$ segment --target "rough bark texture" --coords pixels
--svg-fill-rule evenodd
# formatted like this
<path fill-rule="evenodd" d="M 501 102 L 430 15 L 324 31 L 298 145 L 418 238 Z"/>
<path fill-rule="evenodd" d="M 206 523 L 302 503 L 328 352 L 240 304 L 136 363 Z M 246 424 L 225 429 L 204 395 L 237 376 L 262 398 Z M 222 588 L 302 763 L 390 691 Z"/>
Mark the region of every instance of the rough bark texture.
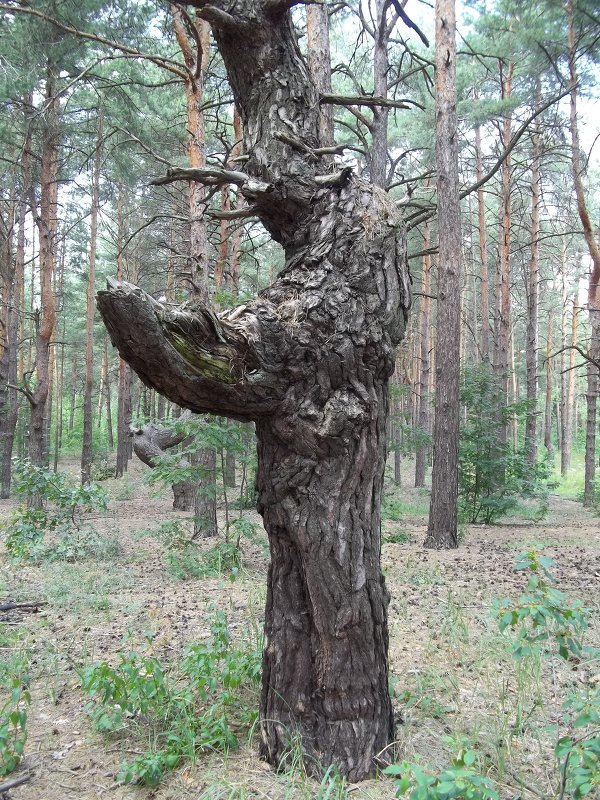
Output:
<path fill-rule="evenodd" d="M 552 451 L 552 357 L 552 344 L 553 322 L 552 314 L 550 311 L 548 315 L 547 326 L 546 353 L 546 383 L 545 394 L 544 417 L 544 445 L 549 455 Z"/>
<path fill-rule="evenodd" d="M 433 442 L 432 490 L 428 529 L 424 546 L 431 548 L 454 548 L 458 546 L 458 521 L 457 517 L 460 347 L 461 285 L 461 229 L 458 168 L 458 138 L 456 108 L 456 29 L 454 0 L 436 0 L 436 155 L 439 253 L 438 260 L 435 412 Z"/>
<path fill-rule="evenodd" d="M 134 287 L 122 283 L 99 295 L 99 305 L 114 344 L 146 383 L 184 407 L 256 422 L 259 452 L 258 495 L 271 547 L 261 710 L 261 752 L 274 766 L 283 766 L 290 757 L 290 745 L 300 734 L 308 772 L 321 775 L 332 763 L 352 781 L 373 773 L 377 754 L 392 740 L 393 724 L 387 681 L 387 594 L 380 568 L 380 501 L 384 469 L 388 379 L 393 371 L 395 347 L 403 335 L 409 303 L 404 231 L 395 206 L 383 192 L 346 172 L 320 179 L 321 160 L 305 151 L 319 146 L 317 94 L 297 46 L 286 6 L 240 0 L 226 7 L 196 3 L 213 26 L 243 122 L 247 177 L 237 173 L 236 181 L 273 237 L 285 247 L 285 265 L 276 282 L 255 300 L 217 316 L 200 302 L 179 311 L 168 310 Z M 300 139 L 304 149 L 289 143 Z"/>

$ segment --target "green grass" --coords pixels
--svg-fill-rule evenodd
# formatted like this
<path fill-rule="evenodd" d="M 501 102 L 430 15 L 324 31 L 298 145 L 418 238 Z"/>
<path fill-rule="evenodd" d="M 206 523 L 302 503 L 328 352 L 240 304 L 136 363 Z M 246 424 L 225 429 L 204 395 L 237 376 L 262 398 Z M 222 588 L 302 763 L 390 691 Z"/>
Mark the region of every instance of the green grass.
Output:
<path fill-rule="evenodd" d="M 584 485 L 584 461 L 585 453 L 582 451 L 573 451 L 571 458 L 571 467 L 563 478 L 560 473 L 560 455 L 555 456 L 555 466 L 552 478 L 559 484 L 554 491 L 558 495 L 570 499 L 577 499 L 583 493 Z"/>

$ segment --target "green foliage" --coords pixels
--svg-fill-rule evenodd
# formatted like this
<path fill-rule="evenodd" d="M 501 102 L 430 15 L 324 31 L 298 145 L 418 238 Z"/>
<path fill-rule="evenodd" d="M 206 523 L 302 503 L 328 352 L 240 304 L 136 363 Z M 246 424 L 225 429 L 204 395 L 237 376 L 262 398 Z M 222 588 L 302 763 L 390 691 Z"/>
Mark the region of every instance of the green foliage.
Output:
<path fill-rule="evenodd" d="M 23 755 L 27 737 L 27 708 L 31 701 L 29 690 L 29 676 L 27 670 L 27 662 L 25 657 L 19 656 L 8 661 L 0 661 L 0 690 L 8 692 L 8 698 L 0 709 L 0 776 L 6 775 L 13 771 L 19 763 Z"/>
<path fill-rule="evenodd" d="M 385 770 L 386 774 L 396 777 L 396 797 L 406 797 L 410 800 L 451 800 L 455 798 L 461 800 L 499 800 L 499 795 L 492 782 L 477 771 L 477 753 L 469 747 L 467 742 L 461 742 L 457 752 L 450 765 L 439 773 L 434 772 L 422 767 L 420 763 L 405 761 L 399 764 L 392 765 Z"/>
<path fill-rule="evenodd" d="M 526 593 L 522 594 L 517 604 L 513 604 L 507 597 L 496 602 L 494 611 L 501 631 L 505 631 L 509 627 L 516 631 L 516 640 L 512 652 L 517 659 L 533 653 L 557 646 L 559 656 L 568 661 L 571 657 L 580 658 L 583 652 L 583 645 L 578 637 L 588 626 L 589 610 L 585 608 L 577 601 L 570 603 L 565 594 L 553 586 L 554 579 L 550 570 L 554 563 L 552 559 L 539 554 L 536 549 L 520 554 L 515 569 L 529 571 Z"/>
<path fill-rule="evenodd" d="M 48 558 L 73 560 L 87 557 L 91 554 L 100 552 L 105 544 L 94 529 L 89 526 L 82 527 L 84 514 L 93 510 L 107 510 L 107 493 L 95 483 L 77 484 L 62 472 L 55 473 L 44 467 L 37 467 L 26 461 L 20 463 L 15 473 L 14 487 L 18 496 L 26 500 L 35 497 L 42 497 L 44 508 L 30 508 L 26 505 L 20 505 L 1 526 L 6 530 L 5 543 L 8 552 L 12 558 L 31 559 Z M 108 555 L 114 554 L 115 541 L 105 548 Z M 46 540 L 47 533 L 54 533 L 54 540 L 49 544 Z"/>
<path fill-rule="evenodd" d="M 241 543 L 242 537 L 264 548 L 266 539 L 258 534 L 256 525 L 244 515 L 233 520 L 230 525 L 230 531 L 225 540 L 219 540 L 209 548 L 203 548 L 192 536 L 187 519 L 179 519 L 163 522 L 156 528 L 145 529 L 142 534 L 161 540 L 165 548 L 165 559 L 169 572 L 178 579 L 217 577 L 228 574 L 232 580 L 236 578 L 242 565 L 242 556 Z"/>
<path fill-rule="evenodd" d="M 585 694 L 580 691 L 574 692 L 567 698 L 564 707 L 569 712 L 568 719 L 571 729 L 578 730 L 579 734 L 572 733 L 559 739 L 554 752 L 561 765 L 561 783 L 568 791 L 568 796 L 577 799 L 589 796 L 596 796 L 600 789 L 600 688 L 597 687 Z M 588 728 L 587 732 L 582 734 L 582 728 Z"/>
<path fill-rule="evenodd" d="M 503 427 L 516 418 L 521 421 L 527 413 L 527 402 L 521 402 L 506 406 L 502 403 L 502 395 L 489 368 L 481 366 L 464 371 L 461 392 L 461 402 L 466 410 L 466 420 L 462 424 L 459 443 L 459 499 L 461 516 L 470 523 L 482 522 L 489 524 L 517 509 L 521 497 L 538 500 L 537 518 L 542 518 L 547 511 L 547 501 L 549 470 L 548 464 L 543 461 L 537 463 L 533 469 L 528 463 L 523 452 L 515 452 L 510 443 L 501 441 L 500 433 Z"/>
<path fill-rule="evenodd" d="M 550 570 L 554 562 L 533 549 L 520 555 L 515 568 L 529 571 L 527 593 L 520 596 L 518 604 L 513 605 L 506 598 L 498 602 L 494 611 L 502 632 L 509 627 L 516 629 L 517 639 L 513 648 L 513 656 L 518 659 L 541 651 L 550 656 L 556 650 L 562 659 L 579 663 L 584 658 L 595 663 L 600 662 L 600 650 L 583 644 L 581 636 L 589 626 L 589 610 L 576 601 L 569 602 L 565 594 L 553 586 L 554 578 Z M 560 797 L 580 798 L 595 795 L 600 787 L 600 686 L 578 689 L 570 693 L 564 703 L 565 719 L 570 732 L 558 740 L 554 751 L 560 766 Z"/>
<path fill-rule="evenodd" d="M 387 533 L 384 533 L 382 538 L 385 543 L 390 544 L 408 544 L 411 540 L 410 535 L 406 531 L 402 530 L 398 530 Z"/>
<path fill-rule="evenodd" d="M 428 502 L 412 502 L 390 495 L 386 495 L 383 500 L 381 510 L 382 521 L 400 521 L 408 517 L 418 517 L 426 515 L 428 510 Z"/>
<path fill-rule="evenodd" d="M 151 653 L 152 640 L 148 639 L 148 652 L 142 653 L 132 650 L 121 654 L 119 663 L 113 668 L 106 661 L 87 668 L 81 674 L 82 690 L 92 698 L 87 708 L 99 731 L 111 733 L 127 728 L 150 729 L 154 746 L 133 761 L 123 763 L 118 778 L 128 783 L 139 782 L 149 785 L 157 785 L 166 771 L 175 768 L 183 758 L 193 759 L 198 750 L 226 750 L 239 744 L 237 731 L 240 726 L 248 728 L 256 720 L 256 712 L 243 701 L 241 690 L 247 684 L 257 684 L 260 674 L 261 654 L 259 644 L 254 647 L 238 647 L 232 642 L 225 616 L 220 612 L 214 612 L 211 621 L 211 635 L 207 642 L 188 647 L 178 667 L 165 665 Z"/>

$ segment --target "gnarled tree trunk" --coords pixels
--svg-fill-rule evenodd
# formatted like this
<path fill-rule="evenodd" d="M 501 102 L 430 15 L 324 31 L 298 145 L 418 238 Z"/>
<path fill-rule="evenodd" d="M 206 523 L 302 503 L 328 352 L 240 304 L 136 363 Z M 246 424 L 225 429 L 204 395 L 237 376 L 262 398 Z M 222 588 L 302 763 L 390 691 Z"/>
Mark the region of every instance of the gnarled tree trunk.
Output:
<path fill-rule="evenodd" d="M 290 759 L 290 744 L 301 736 L 308 772 L 319 775 L 332 763 L 352 781 L 373 773 L 377 755 L 392 740 L 393 726 L 387 663 L 387 594 L 380 568 L 380 502 L 384 471 L 388 379 L 394 368 L 395 347 L 403 335 L 410 300 L 403 228 L 394 203 L 382 191 L 345 171 L 323 175 L 318 133 L 318 98 L 295 39 L 286 3 L 240 1 L 207 5 L 200 0 L 194 3 L 212 24 L 244 126 L 246 173 L 212 168 L 175 172 L 165 180 L 194 177 L 207 182 L 235 182 L 274 239 L 285 248 L 285 265 L 276 282 L 254 300 L 218 316 L 199 300 L 178 310 L 167 308 L 130 284 L 114 284 L 97 299 L 113 342 L 144 382 L 183 407 L 256 422 L 259 459 L 258 477 L 259 509 L 264 519 L 271 547 L 261 710 L 261 753 L 277 768 Z"/>

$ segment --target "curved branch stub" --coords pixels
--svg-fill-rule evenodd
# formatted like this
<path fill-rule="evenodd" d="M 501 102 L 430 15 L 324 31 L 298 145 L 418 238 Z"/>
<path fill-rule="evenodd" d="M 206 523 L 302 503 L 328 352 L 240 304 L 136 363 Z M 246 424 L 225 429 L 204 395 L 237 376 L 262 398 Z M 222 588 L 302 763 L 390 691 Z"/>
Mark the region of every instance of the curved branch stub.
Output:
<path fill-rule="evenodd" d="M 112 341 L 123 359 L 129 363 L 143 382 L 179 405 L 198 413 L 210 412 L 244 420 L 255 419 L 271 411 L 277 402 L 276 381 L 269 374 L 269 365 L 264 364 L 255 345 L 260 341 L 260 324 L 249 308 L 233 325 L 217 318 L 212 311 L 197 301 L 180 309 L 170 309 L 137 287 L 127 283 L 111 281 L 107 290 L 98 293 L 97 300 L 99 309 Z"/>

